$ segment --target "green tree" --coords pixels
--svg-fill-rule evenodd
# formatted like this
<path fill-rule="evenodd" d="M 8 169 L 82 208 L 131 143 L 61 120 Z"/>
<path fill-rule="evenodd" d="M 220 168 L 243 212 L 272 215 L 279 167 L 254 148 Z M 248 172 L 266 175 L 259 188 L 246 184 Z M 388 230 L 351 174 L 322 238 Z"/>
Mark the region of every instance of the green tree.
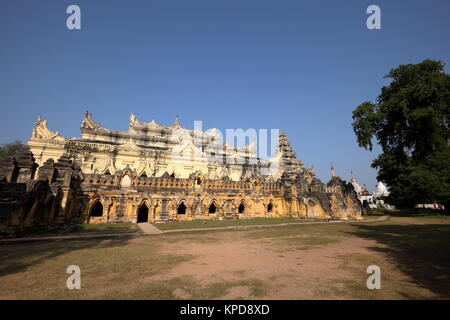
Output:
<path fill-rule="evenodd" d="M 0 146 L 0 161 L 9 156 L 15 156 L 19 155 L 24 152 L 29 150 L 29 147 L 21 142 L 20 140 L 16 140 L 16 141 L 6 144 Z"/>
<path fill-rule="evenodd" d="M 445 204 L 448 211 L 450 204 L 450 133 L 449 129 L 450 119 L 450 75 L 444 72 L 444 64 L 440 61 L 426 60 L 417 64 L 402 65 L 390 71 L 384 78 L 393 79 L 388 86 L 383 87 L 375 103 L 365 102 L 358 106 L 353 112 L 353 127 L 359 146 L 372 151 L 374 139 L 382 147 L 382 153 L 372 162 L 372 167 L 378 169 L 378 179 L 386 183 L 390 188 L 391 195 L 388 200 L 400 207 L 411 207 L 415 204 L 437 202 Z"/>

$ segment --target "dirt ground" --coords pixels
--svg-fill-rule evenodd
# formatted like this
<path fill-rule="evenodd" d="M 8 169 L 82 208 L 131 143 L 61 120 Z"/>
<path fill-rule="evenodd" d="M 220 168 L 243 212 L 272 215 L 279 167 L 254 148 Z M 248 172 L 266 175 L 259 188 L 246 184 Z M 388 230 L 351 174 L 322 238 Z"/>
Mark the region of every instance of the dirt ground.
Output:
<path fill-rule="evenodd" d="M 351 279 L 352 274 L 341 267 L 339 256 L 349 254 L 360 254 L 365 255 L 375 261 L 383 258 L 366 248 L 375 245 L 374 241 L 359 239 L 346 240 L 342 242 L 329 244 L 324 247 L 311 248 L 307 250 L 283 250 L 270 241 L 246 240 L 243 235 L 225 234 L 221 235 L 230 239 L 219 243 L 208 243 L 174 244 L 166 246 L 166 250 L 174 254 L 190 254 L 196 256 L 194 260 L 181 263 L 162 275 L 155 275 L 144 279 L 144 281 L 166 280 L 182 276 L 192 277 L 198 280 L 201 285 L 207 285 L 218 282 L 238 282 L 250 277 L 268 283 L 269 289 L 259 298 L 268 299 L 310 299 L 321 295 L 325 298 L 323 283 Z M 241 285 L 230 287 L 227 293 L 223 298 L 251 298 L 251 288 Z"/>
<path fill-rule="evenodd" d="M 450 219 L 423 219 L 395 218 L 385 222 L 369 224 L 289 226 L 266 229 L 253 229 L 242 231 L 222 231 L 152 236 L 131 237 L 127 239 L 65 241 L 46 243 L 35 243 L 0 246 L 0 252 L 5 265 L 0 268 L 0 299 L 42 298 L 47 299 L 108 299 L 112 298 L 139 299 L 438 299 L 449 299 L 449 243 Z M 82 290 L 65 289 L 65 266 L 69 264 L 79 264 L 82 271 Z M 371 265 L 378 265 L 381 269 L 381 290 L 369 290 L 366 285 L 367 275 L 366 268 Z M 441 245 L 440 249 L 430 252 L 437 243 Z"/>

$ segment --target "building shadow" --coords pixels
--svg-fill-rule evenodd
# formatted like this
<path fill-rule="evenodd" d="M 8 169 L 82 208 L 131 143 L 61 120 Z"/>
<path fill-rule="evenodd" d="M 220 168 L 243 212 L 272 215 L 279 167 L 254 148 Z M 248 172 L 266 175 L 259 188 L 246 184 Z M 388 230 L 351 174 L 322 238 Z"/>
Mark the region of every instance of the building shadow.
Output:
<path fill-rule="evenodd" d="M 431 291 L 442 298 L 449 298 L 450 294 L 450 225 L 442 224 L 386 225 L 354 225 L 355 231 L 347 232 L 358 237 L 376 241 L 384 247 L 372 247 L 368 249 L 387 255 L 391 261 L 395 263 L 400 269 L 404 273 L 412 278 L 416 284 Z"/>
<path fill-rule="evenodd" d="M 45 262 L 47 260 L 52 259 L 67 253 L 79 250 L 90 249 L 94 249 L 120 247 L 126 246 L 133 237 L 132 235 L 124 235 L 111 238 L 70 239 L 50 241 L 43 241 L 1 244 L 0 247 L 0 255 L 1 259 L 0 268 L 0 278 L 7 275 L 18 273 L 24 271 L 30 266 Z"/>

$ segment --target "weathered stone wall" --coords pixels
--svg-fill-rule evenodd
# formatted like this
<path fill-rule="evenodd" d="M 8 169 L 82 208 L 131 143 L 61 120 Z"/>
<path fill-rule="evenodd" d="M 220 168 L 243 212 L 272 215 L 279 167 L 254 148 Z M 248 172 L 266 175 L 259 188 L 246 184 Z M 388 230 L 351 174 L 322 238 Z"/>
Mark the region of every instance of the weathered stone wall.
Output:
<path fill-rule="evenodd" d="M 32 152 L 27 152 L 16 158 L 11 157 L 4 161 L 0 165 L 0 224 L 15 227 L 28 227 L 58 221 L 63 222 L 84 219 L 81 215 L 77 217 L 73 215 L 74 206 L 78 201 L 78 189 L 80 185 L 82 176 L 80 171 L 73 161 L 66 157 L 61 157 L 56 163 L 50 158 L 41 168 L 38 175 L 36 175 L 37 166 Z"/>
<path fill-rule="evenodd" d="M 330 219 L 358 219 L 361 214 L 361 208 L 352 188 L 335 176 L 326 186 L 317 181 L 309 186 L 304 186 L 304 181 L 294 175 L 275 181 L 257 177 L 240 181 L 235 181 L 228 179 L 210 179 L 200 171 L 192 173 L 187 179 L 173 177 L 167 173 L 160 177 L 139 176 L 136 171 L 128 167 L 123 170 L 118 170 L 114 175 L 106 174 L 83 174 L 76 163 L 67 156 L 61 156 L 56 163 L 53 159 L 48 159 L 39 169 L 33 178 L 33 170 L 25 171 L 28 176 L 21 175 L 28 182 L 18 182 L 20 175 L 10 171 L 21 171 L 15 158 L 6 159 L 0 166 L 2 174 L 0 186 L 0 223 L 15 226 L 24 227 L 56 221 L 72 221 L 93 223 L 146 221 L 151 222 L 202 219 L 242 219 L 254 217 L 278 217 L 289 216 L 303 218 Z M 27 163 L 27 168 L 35 168 L 32 152 L 21 156 L 23 163 Z"/>
<path fill-rule="evenodd" d="M 278 217 L 289 216 L 301 218 L 332 219 L 360 219 L 362 208 L 351 185 L 334 176 L 326 185 L 314 176 L 314 168 L 304 168 L 302 161 L 297 159 L 284 132 L 280 131 L 278 150 L 270 160 L 257 158 L 252 145 L 237 147 L 218 144 L 216 134 L 183 129 L 177 120 L 170 126 L 162 126 L 153 121 L 149 123 L 141 122 L 131 115 L 128 131 L 111 131 L 94 122 L 91 114 L 87 112 L 81 126 L 82 138 L 67 139 L 48 129 L 46 121 L 39 117 L 28 144 L 31 151 L 17 157 L 10 157 L 0 162 L 0 223 L 18 226 L 26 226 L 54 221 L 109 222 L 166 221 L 202 219 L 243 219 L 253 217 Z"/>

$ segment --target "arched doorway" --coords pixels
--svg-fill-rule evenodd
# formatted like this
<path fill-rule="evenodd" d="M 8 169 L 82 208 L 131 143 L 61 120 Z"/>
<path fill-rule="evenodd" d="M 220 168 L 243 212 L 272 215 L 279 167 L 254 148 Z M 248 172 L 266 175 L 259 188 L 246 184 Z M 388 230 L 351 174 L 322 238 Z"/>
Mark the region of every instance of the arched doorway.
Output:
<path fill-rule="evenodd" d="M 185 202 L 181 202 L 177 209 L 177 214 L 186 214 L 186 210 L 187 208 L 185 204 L 183 203 Z"/>
<path fill-rule="evenodd" d="M 238 213 L 242 214 L 243 212 L 244 214 L 245 208 L 245 207 L 243 203 L 241 202 L 238 208 Z"/>
<path fill-rule="evenodd" d="M 273 213 L 273 206 L 271 202 L 270 202 L 267 207 L 267 212 L 271 213 L 272 211 Z"/>
<path fill-rule="evenodd" d="M 138 212 L 137 223 L 148 222 L 148 217 L 149 209 L 145 203 L 144 203 L 139 207 Z"/>
<path fill-rule="evenodd" d="M 208 212 L 209 214 L 213 214 L 216 213 L 217 209 L 213 201 L 209 207 Z"/>
<path fill-rule="evenodd" d="M 91 217 L 101 217 L 103 214 L 103 206 L 99 200 L 96 200 L 95 204 L 91 207 L 90 214 Z"/>

